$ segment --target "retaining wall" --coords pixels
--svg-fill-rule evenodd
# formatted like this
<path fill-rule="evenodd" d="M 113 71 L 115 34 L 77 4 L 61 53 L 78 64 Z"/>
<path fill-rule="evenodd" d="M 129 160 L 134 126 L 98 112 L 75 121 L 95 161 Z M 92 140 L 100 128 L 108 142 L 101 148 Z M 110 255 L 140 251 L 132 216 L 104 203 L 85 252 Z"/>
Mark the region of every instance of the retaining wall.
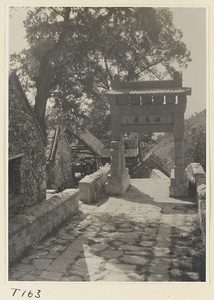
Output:
<path fill-rule="evenodd" d="M 85 176 L 79 183 L 79 199 L 85 202 L 90 203 L 96 201 L 99 196 L 104 190 L 107 181 L 107 177 L 110 172 L 110 166 L 111 165 L 107 164 L 94 173 L 90 175 Z"/>
<path fill-rule="evenodd" d="M 11 263 L 20 258 L 28 246 L 32 246 L 43 238 L 48 234 L 56 227 L 58 226 L 69 217 L 69 216 L 78 212 L 78 196 L 79 192 L 75 189 L 67 189 L 61 193 L 55 194 L 45 201 L 41 203 L 25 209 L 21 214 L 15 217 L 10 219 L 9 226 L 9 262 Z"/>

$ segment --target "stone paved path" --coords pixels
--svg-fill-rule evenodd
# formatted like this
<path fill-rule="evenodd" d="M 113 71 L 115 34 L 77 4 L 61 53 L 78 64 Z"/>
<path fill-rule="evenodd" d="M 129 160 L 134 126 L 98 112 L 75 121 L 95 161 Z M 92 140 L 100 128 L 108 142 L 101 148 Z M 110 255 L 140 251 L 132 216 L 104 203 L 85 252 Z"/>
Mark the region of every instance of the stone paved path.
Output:
<path fill-rule="evenodd" d="M 80 213 L 70 219 L 50 236 L 38 244 L 26 254 L 20 262 L 10 267 L 9 272 L 9 280 L 16 281 L 107 281 L 111 282 L 132 281 L 200 281 L 199 268 L 194 263 L 198 255 L 195 243 L 199 238 L 193 235 L 191 229 L 195 222 L 196 216 L 196 206 L 189 200 L 178 200 L 168 197 L 168 179 L 136 179 L 131 182 L 132 186 L 128 190 L 124 196 L 112 197 L 102 196 L 102 204 L 96 205 L 87 205 L 80 202 Z"/>

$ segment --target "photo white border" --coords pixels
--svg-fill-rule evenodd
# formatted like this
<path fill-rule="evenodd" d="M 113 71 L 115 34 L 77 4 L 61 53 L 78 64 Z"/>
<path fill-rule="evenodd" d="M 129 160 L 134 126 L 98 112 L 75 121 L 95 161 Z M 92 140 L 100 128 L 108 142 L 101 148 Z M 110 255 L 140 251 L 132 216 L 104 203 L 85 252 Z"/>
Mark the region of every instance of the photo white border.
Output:
<path fill-rule="evenodd" d="M 41 299 L 78 299 L 94 299 L 131 299 L 170 299 L 174 300 L 179 299 L 214 299 L 213 270 L 213 256 L 212 250 L 214 238 L 213 235 L 213 204 L 211 200 L 213 193 L 211 185 L 211 180 L 213 173 L 213 161 L 211 157 L 214 139 L 212 135 L 213 129 L 212 112 L 214 112 L 212 101 L 214 94 L 212 85 L 213 79 L 214 34 L 214 1 L 156 1 L 116 1 L 112 4 L 113 1 L 79 1 L 65 1 L 59 4 L 59 1 L 41 1 L 23 0 L 18 2 L 12 1 L 0 0 L 0 25 L 2 29 L 0 33 L 1 46 L 0 53 L 0 76 L 1 88 L 0 92 L 1 98 L 1 111 L 0 126 L 2 141 L 0 149 L 0 161 L 2 168 L 1 176 L 2 206 L 0 212 L 1 227 L 0 231 L 1 243 L 0 267 L 2 265 L 0 277 L 0 297 L 7 300 L 12 299 L 20 299 L 20 297 L 13 297 L 11 288 L 19 288 L 23 290 L 30 290 L 35 291 L 41 289 Z M 5 145 L 7 142 L 7 117 L 6 113 L 7 109 L 6 99 L 8 84 L 6 69 L 8 47 L 6 33 L 7 6 L 26 6 L 65 6 L 108 6 L 154 6 L 177 7 L 207 7 L 207 93 L 207 134 L 210 142 L 207 148 L 207 176 L 208 184 L 207 193 L 209 201 L 207 199 L 207 248 L 209 269 L 207 268 L 208 281 L 205 283 L 196 282 L 198 283 L 173 283 L 169 282 L 165 283 L 144 283 L 128 283 L 95 283 L 85 282 L 78 283 L 33 282 L 15 282 L 7 281 L 5 274 L 7 275 L 7 226 L 7 217 L 5 213 L 7 210 L 7 193 L 5 176 L 7 168 L 7 151 Z"/>

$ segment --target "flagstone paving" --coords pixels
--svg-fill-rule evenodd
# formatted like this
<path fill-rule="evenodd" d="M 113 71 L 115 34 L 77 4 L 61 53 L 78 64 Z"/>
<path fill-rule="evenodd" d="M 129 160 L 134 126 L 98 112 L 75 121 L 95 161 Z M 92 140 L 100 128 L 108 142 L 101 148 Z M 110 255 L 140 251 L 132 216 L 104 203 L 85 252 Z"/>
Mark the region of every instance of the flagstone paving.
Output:
<path fill-rule="evenodd" d="M 9 268 L 9 281 L 98 281 L 120 282 L 171 281 L 204 281 L 204 275 L 198 262 L 203 260 L 202 253 L 200 249 L 200 237 L 195 235 L 193 230 L 197 216 L 196 205 L 189 199 L 181 200 L 168 197 L 168 179 L 136 179 L 131 181 L 131 186 L 123 196 L 111 197 L 104 196 L 100 198 L 101 204 L 89 205 L 79 202 L 80 213 L 72 217 L 45 239 L 28 251 L 20 261 Z"/>

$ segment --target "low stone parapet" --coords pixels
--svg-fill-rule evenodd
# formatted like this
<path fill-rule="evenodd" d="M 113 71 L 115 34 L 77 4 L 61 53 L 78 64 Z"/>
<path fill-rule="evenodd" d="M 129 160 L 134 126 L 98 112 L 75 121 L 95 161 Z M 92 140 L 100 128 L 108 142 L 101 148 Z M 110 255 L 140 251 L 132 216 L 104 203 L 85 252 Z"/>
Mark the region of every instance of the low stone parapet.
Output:
<path fill-rule="evenodd" d="M 202 167 L 199 163 L 192 163 L 187 167 L 186 171 L 187 173 L 187 177 L 190 184 L 195 184 L 197 187 L 201 185 L 201 184 L 205 184 L 206 186 L 206 174 Z"/>
<path fill-rule="evenodd" d="M 79 199 L 85 202 L 90 203 L 96 201 L 100 194 L 104 191 L 107 180 L 108 175 L 110 172 L 110 166 L 111 165 L 107 164 L 94 173 L 86 176 L 80 181 L 79 182 Z"/>
<path fill-rule="evenodd" d="M 202 184 L 203 185 L 198 186 L 197 191 L 198 210 L 198 213 L 200 225 L 201 231 L 202 229 L 203 237 L 204 241 L 205 241 L 206 233 L 206 185 Z"/>
<path fill-rule="evenodd" d="M 198 206 L 198 213 L 200 225 L 202 232 L 204 240 L 205 242 L 206 232 L 206 174 L 202 167 L 199 163 L 192 163 L 187 167 L 186 171 L 187 173 L 188 187 L 189 185 L 190 194 L 194 195 L 196 197 L 196 201 Z"/>
<path fill-rule="evenodd" d="M 28 246 L 32 246 L 43 238 L 64 221 L 71 215 L 78 212 L 78 199 L 79 191 L 76 189 L 67 189 L 61 193 L 55 194 L 45 201 L 25 209 L 21 214 L 9 220 L 9 262 L 11 263 L 20 258 Z"/>

